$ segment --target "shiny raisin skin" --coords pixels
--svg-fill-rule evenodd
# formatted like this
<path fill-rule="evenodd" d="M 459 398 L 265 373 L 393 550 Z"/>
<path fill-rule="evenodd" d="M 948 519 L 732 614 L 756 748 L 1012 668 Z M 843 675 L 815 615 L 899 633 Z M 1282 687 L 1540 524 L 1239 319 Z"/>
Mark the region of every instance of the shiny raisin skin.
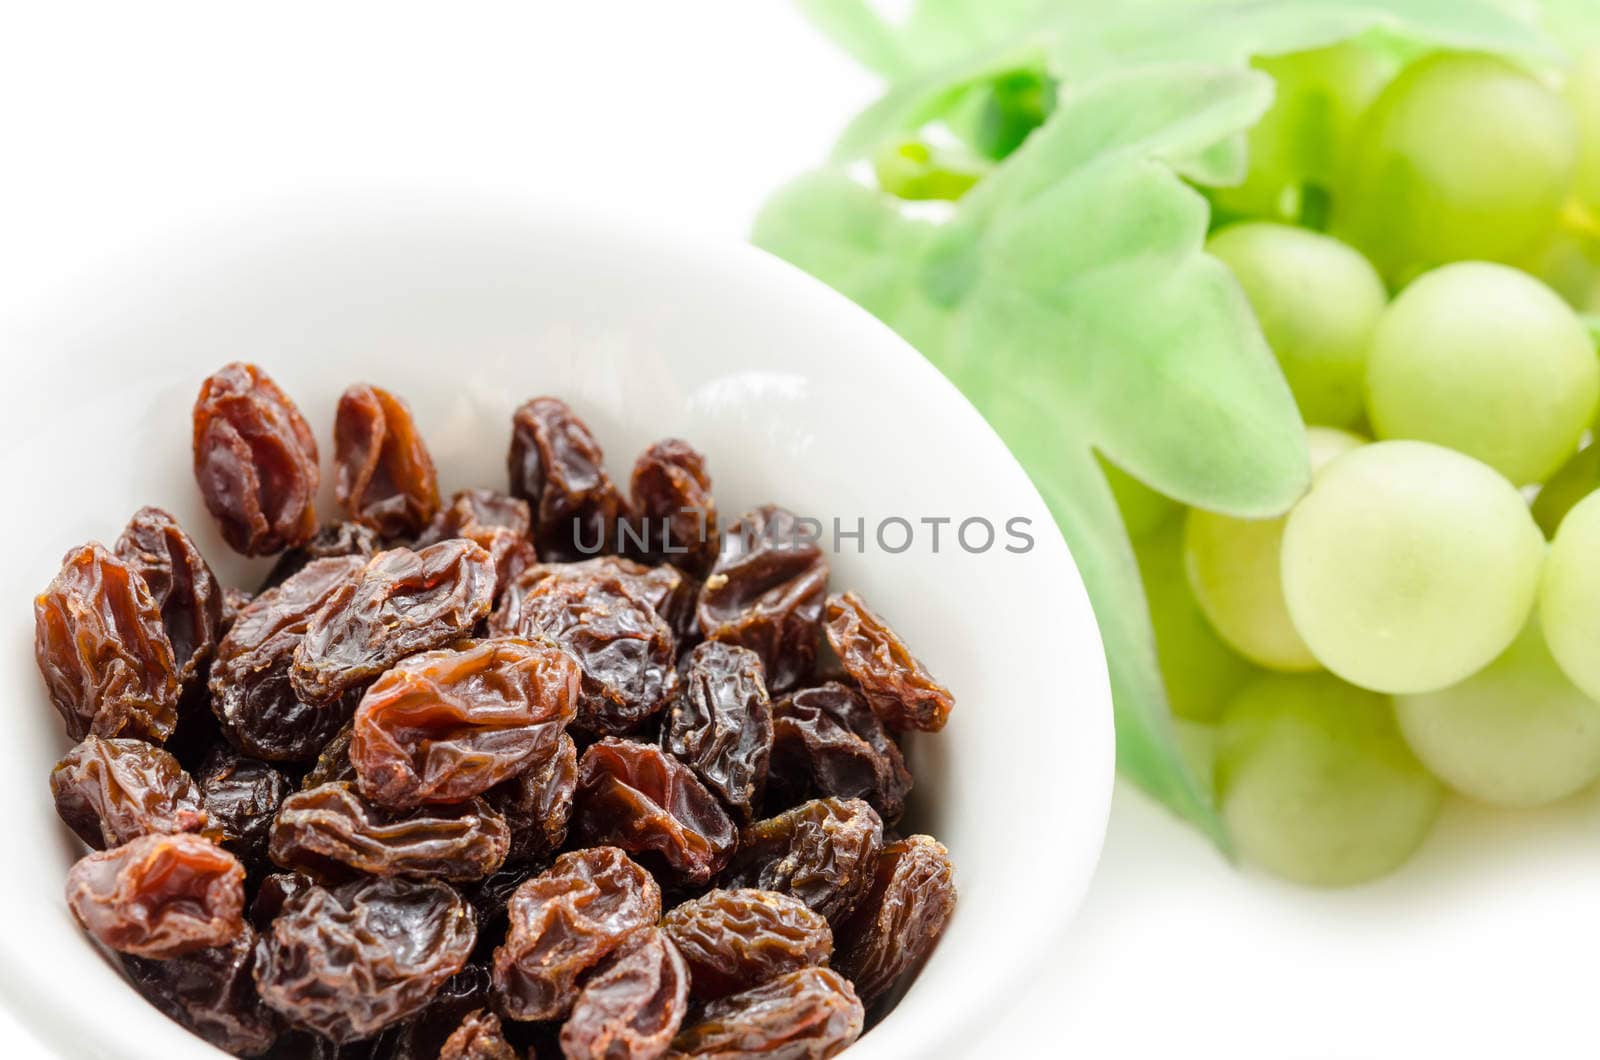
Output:
<path fill-rule="evenodd" d="M 464 966 L 476 940 L 473 918 L 464 901 L 449 886 L 433 881 L 370 878 L 329 889 L 314 887 L 290 900 L 263 934 L 257 948 L 254 975 L 261 998 L 289 1022 L 340 1043 L 369 1036 L 425 1008 L 442 986 Z"/>
<path fill-rule="evenodd" d="M 58 815 L 87 845 L 98 850 L 111 848 L 148 834 L 192 832 L 220 840 L 222 830 L 208 816 L 200 789 L 171 754 L 142 740 L 100 738 L 91 734 L 59 760 L 51 773 L 50 784 Z"/>
<path fill-rule="evenodd" d="M 598 575 L 583 579 L 549 578 L 539 582 L 522 599 L 518 635 L 531 639 L 548 638 L 575 657 L 583 671 L 574 726 L 596 734 L 619 734 L 631 731 L 660 711 L 676 689 L 675 644 L 672 632 L 658 614 L 615 576 Z"/>
<path fill-rule="evenodd" d="M 514 635 L 522 626 L 522 600 L 538 584 L 552 578 L 580 581 L 596 577 L 615 576 L 627 589 L 650 606 L 679 637 L 693 635 L 698 584 L 677 568 L 669 566 L 650 567 L 618 556 L 603 556 L 577 562 L 534 564 L 522 570 L 503 593 L 489 623 L 490 631 L 499 635 Z"/>
<path fill-rule="evenodd" d="M 898 731 L 913 729 L 929 732 L 939 732 L 945 725 L 954 702 L 951 693 L 931 677 L 892 629 L 853 592 L 832 595 L 826 603 L 826 636 L 845 669 L 861 689 L 870 706 L 889 728 Z"/>
<path fill-rule="evenodd" d="M 529 502 L 534 516 L 534 539 L 541 558 L 547 561 L 572 561 L 602 552 L 615 551 L 618 521 L 625 511 L 625 503 L 605 469 L 603 453 L 592 433 L 565 402 L 552 397 L 537 397 L 525 403 L 514 412 L 512 439 L 507 461 L 512 494 Z"/>
<path fill-rule="evenodd" d="M 279 558 L 261 587 L 261 591 L 278 586 L 316 560 L 322 559 L 356 557 L 369 559 L 382 549 L 382 543 L 375 530 L 359 523 L 347 521 L 320 528 L 305 544 L 286 552 Z"/>
<path fill-rule="evenodd" d="M 468 541 L 455 538 L 416 552 L 401 548 L 378 553 L 355 576 L 336 587 L 310 621 L 295 651 L 290 677 L 295 692 L 304 702 L 325 705 L 380 675 L 404 657 L 443 646 L 468 634 L 491 609 L 495 582 L 493 564 L 486 550 Z"/>
<path fill-rule="evenodd" d="M 207 508 L 219 522 L 225 541 L 238 552 L 252 556 L 269 555 L 304 543 L 317 530 L 314 502 L 320 479 L 316 438 L 297 408 L 268 375 L 253 365 L 235 362 L 222 368 L 204 381 L 193 410 L 193 451 L 195 476 Z"/>
<path fill-rule="evenodd" d="M 901 816 L 913 782 L 899 747 L 860 693 L 836 681 L 796 692 L 774 704 L 773 772 L 800 794 L 866 799 L 887 823 L 895 823 Z"/>
<path fill-rule="evenodd" d="M 685 884 L 705 884 L 719 873 L 733 853 L 739 839 L 734 824 L 714 795 L 701 783 L 688 766 L 653 746 L 609 737 L 587 748 L 580 761 L 573 829 L 584 843 L 614 845 L 636 855 L 644 856 Z"/>
<path fill-rule="evenodd" d="M 314 762 L 301 779 L 300 790 L 308 790 L 326 783 L 338 781 L 356 782 L 358 778 L 350 756 L 350 748 L 354 733 L 354 718 L 342 727 L 323 745 Z"/>
<path fill-rule="evenodd" d="M 683 1022 L 688 1011 L 689 969 L 673 942 L 660 928 L 650 927 L 634 932 L 587 977 L 559 1037 L 564 1055 L 569 1058 L 603 1057 L 612 1060 L 652 1060 L 664 1054 Z"/>
<path fill-rule="evenodd" d="M 467 1018 L 478 1012 L 485 1011 L 490 999 L 490 979 L 487 967 L 469 958 L 469 963 L 444 983 L 422 1011 L 386 1028 L 374 1037 L 347 1047 L 343 1052 L 359 1054 L 348 1060 L 438 1060 L 447 1042 Z M 480 928 L 479 945 L 483 941 Z"/>
<path fill-rule="evenodd" d="M 565 843 L 576 791 L 578 772 L 578 759 L 575 742 L 563 732 L 555 752 L 537 768 L 528 769 L 490 789 L 485 795 L 486 801 L 506 818 L 511 834 L 511 844 L 507 859 L 508 864 L 526 863 L 552 857 Z"/>
<path fill-rule="evenodd" d="M 342 394 L 337 406 L 334 433 L 335 499 L 352 520 L 368 525 L 386 539 L 419 533 L 438 510 L 440 501 L 436 473 L 429 451 L 418 432 L 409 405 L 388 390 L 368 385 L 353 385 Z"/>
<path fill-rule="evenodd" d="M 347 782 L 333 782 L 288 796 L 281 805 L 272 826 L 269 850 L 272 861 L 282 868 L 299 870 L 318 878 L 337 880 L 359 872 L 380 876 L 436 877 L 457 882 L 479 879 L 498 868 L 505 860 L 511 838 L 505 820 L 480 800 L 395 814 L 370 804 Z"/>
<path fill-rule="evenodd" d="M 468 489 L 457 492 L 418 537 L 413 547 L 420 548 L 453 538 L 463 538 L 473 541 L 491 554 L 496 572 L 496 596 L 497 600 L 524 570 L 539 561 L 531 537 L 531 512 L 526 501 L 489 489 Z"/>
<path fill-rule="evenodd" d="M 681 439 L 666 439 L 653 444 L 635 461 L 630 486 L 633 513 L 645 531 L 646 543 L 641 558 L 653 564 L 670 563 L 697 578 L 703 578 L 716 560 L 719 550 L 717 511 L 703 455 Z"/>
<path fill-rule="evenodd" d="M 947 849 L 927 835 L 915 835 L 886 845 L 880 857 L 871 887 L 848 922 L 840 927 L 841 948 L 836 966 L 852 980 L 862 1000 L 869 1004 L 890 990 L 905 974 L 921 966 L 937 943 L 957 905 L 953 869 Z"/>
<path fill-rule="evenodd" d="M 313 616 L 334 592 L 363 567 L 357 556 L 315 560 L 277 587 L 263 592 L 242 610 L 220 645 L 210 676 L 211 706 L 229 742 L 248 756 L 270 761 L 311 761 L 350 717 L 342 706 L 324 708 L 307 704 L 296 695 L 290 681 L 292 658 Z"/>
<path fill-rule="evenodd" d="M 855 909 L 872 881 L 883 843 L 882 823 L 876 812 L 863 800 L 826 798 L 811 801 L 748 827 L 741 836 L 739 854 L 722 882 L 725 887 L 750 887 L 790 894 L 836 926 Z"/>
<path fill-rule="evenodd" d="M 176 726 L 179 688 L 177 667 L 158 604 L 137 571 L 96 543 L 69 551 L 56 578 L 34 601 L 36 658 L 52 702 L 63 719 L 69 736 L 76 741 L 91 733 L 104 737 L 125 736 L 161 743 Z"/>
<path fill-rule="evenodd" d="M 276 1014 L 262 1005 L 252 978 L 256 935 L 249 926 L 229 943 L 167 960 L 123 957 L 123 964 L 136 989 L 167 1016 L 216 1047 L 237 1057 L 258 1056 L 270 1049 L 280 1033 Z"/>
<path fill-rule="evenodd" d="M 747 647 L 761 656 L 770 692 L 784 692 L 810 679 L 815 668 L 821 615 L 830 572 L 819 545 L 805 533 L 795 515 L 773 505 L 746 514 L 724 533 L 718 559 L 702 587 L 698 605 L 698 623 L 705 638 Z"/>
<path fill-rule="evenodd" d="M 292 789 L 289 777 L 268 763 L 240 756 L 228 749 L 220 747 L 214 750 L 196 776 L 207 813 L 224 834 L 223 845 L 234 852 L 250 872 L 265 864 L 273 816 Z"/>
<path fill-rule="evenodd" d="M 634 931 L 655 924 L 661 913 L 661 890 L 651 875 L 616 847 L 595 847 L 561 855 L 547 871 L 521 884 L 508 905 L 509 928 L 505 942 L 495 950 L 493 958 L 494 993 L 498 1010 L 510 1019 L 530 1021 L 564 1017 L 577 997 L 579 978 L 619 946 Z"/>
<path fill-rule="evenodd" d="M 516 1052 L 507 1041 L 498 1017 L 491 1012 L 479 1009 L 468 1014 L 446 1040 L 438 1054 L 438 1060 L 518 1060 Z"/>
<path fill-rule="evenodd" d="M 290 872 L 273 872 L 262 877 L 258 883 L 248 910 L 248 920 L 258 931 L 263 930 L 279 915 L 290 900 L 315 886 L 315 881 L 304 873 Z"/>
<path fill-rule="evenodd" d="M 161 613 L 163 626 L 172 648 L 180 684 L 188 684 L 211 658 L 220 639 L 223 614 L 223 590 L 197 547 L 169 513 L 157 507 L 144 507 L 137 511 L 113 547 L 116 554 L 143 579 Z"/>
<path fill-rule="evenodd" d="M 772 704 L 766 690 L 762 663 L 754 651 L 711 640 L 696 647 L 680 667 L 680 687 L 662 728 L 663 748 L 685 763 L 747 824 L 751 819 L 765 791 L 774 736 Z"/>
<path fill-rule="evenodd" d="M 662 924 L 688 962 L 692 975 L 692 990 L 697 999 L 710 1000 L 736 993 L 799 969 L 827 964 L 833 949 L 833 934 L 826 919 L 795 898 L 775 892 L 754 889 L 715 890 L 678 906 L 665 914 Z"/>
<path fill-rule="evenodd" d="M 367 691 L 356 712 L 349 753 L 363 794 L 380 805 L 401 810 L 424 804 L 460 802 L 532 768 L 538 768 L 557 751 L 564 727 L 575 715 L 580 673 L 573 658 L 552 644 L 505 638 L 458 644 L 451 649 L 410 656 L 378 679 Z"/>
<path fill-rule="evenodd" d="M 245 928 L 242 916 L 244 869 L 233 855 L 203 837 L 187 833 L 146 835 L 109 850 L 92 853 L 77 862 L 68 873 L 66 891 L 68 906 L 85 930 L 108 948 L 136 956 L 164 959 L 228 943 Z"/>
<path fill-rule="evenodd" d="M 674 1038 L 669 1058 L 713 1057 L 725 1060 L 735 1057 L 759 1057 L 763 1060 L 824 1060 L 843 1051 L 861 1035 L 865 1019 L 864 1007 L 848 980 L 830 969 L 810 968 L 790 973 L 746 991 L 710 1003 Z"/>

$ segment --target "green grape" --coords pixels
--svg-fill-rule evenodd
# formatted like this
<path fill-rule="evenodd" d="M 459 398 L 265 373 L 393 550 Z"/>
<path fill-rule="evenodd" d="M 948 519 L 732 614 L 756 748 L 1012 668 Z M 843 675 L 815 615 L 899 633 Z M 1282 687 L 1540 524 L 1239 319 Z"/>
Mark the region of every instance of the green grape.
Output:
<path fill-rule="evenodd" d="M 1361 415 L 1367 351 L 1375 326 L 1387 303 L 1387 293 L 1377 272 L 1357 251 L 1330 237 L 1290 226 L 1259 222 L 1230 226 L 1213 235 L 1206 249 L 1229 266 L 1243 288 L 1307 422 L 1345 427 Z"/>
<path fill-rule="evenodd" d="M 1532 504 L 1532 515 L 1547 537 L 1553 538 L 1566 515 L 1573 507 L 1600 487 L 1600 445 L 1590 444 L 1573 456 L 1540 490 Z"/>
<path fill-rule="evenodd" d="M 1407 743 L 1431 772 L 1460 793 L 1494 806 L 1519 807 L 1542 805 L 1571 795 L 1600 777 L 1600 704 L 1573 686 L 1552 658 L 1536 614 L 1509 648 L 1485 669 L 1448 689 L 1395 699 L 1396 716 Z"/>
<path fill-rule="evenodd" d="M 1539 615 L 1550 652 L 1570 680 L 1586 694 L 1600 700 L 1600 589 L 1600 492 L 1595 492 L 1573 507 L 1562 521 L 1549 550 L 1539 590 Z"/>
<path fill-rule="evenodd" d="M 1138 541 L 1148 536 L 1178 513 L 1182 507 L 1179 503 L 1159 493 L 1133 477 L 1116 465 L 1102 458 L 1099 462 L 1122 516 L 1125 530 L 1131 540 Z"/>
<path fill-rule="evenodd" d="M 1441 54 L 1417 61 L 1386 87 L 1359 125 L 1334 202 L 1334 230 L 1363 250 L 1384 275 L 1396 284 L 1435 264 L 1466 259 L 1516 261 L 1533 251 L 1553 227 L 1572 184 L 1577 148 L 1572 118 L 1563 101 L 1537 80 L 1501 60 L 1483 55 Z"/>
<path fill-rule="evenodd" d="M 1574 189 L 1579 200 L 1590 210 L 1600 213 L 1600 49 L 1591 49 L 1583 54 L 1573 66 L 1566 88 L 1566 96 L 1576 119 L 1579 144 L 1577 170 Z"/>
<path fill-rule="evenodd" d="M 1248 134 L 1249 169 L 1242 185 L 1212 190 L 1212 201 L 1220 211 L 1234 215 L 1297 222 L 1307 221 L 1308 204 L 1334 184 L 1339 159 L 1343 157 L 1360 116 L 1396 71 L 1397 61 L 1381 50 L 1354 43 L 1344 43 L 1321 49 L 1255 60 L 1254 65 L 1276 81 L 1274 104 Z"/>
<path fill-rule="evenodd" d="M 1226 707 L 1219 728 L 1215 769 L 1216 789 L 1223 817 L 1241 856 L 1286 879 L 1318 886 L 1345 886 L 1370 880 L 1394 870 L 1418 848 L 1434 821 L 1443 791 L 1402 741 L 1388 697 L 1346 684 L 1326 674 L 1272 675 L 1250 682 Z"/>
<path fill-rule="evenodd" d="M 1185 563 L 1190 587 L 1200 608 L 1224 642 L 1255 663 L 1270 669 L 1294 672 L 1321 668 L 1294 627 L 1283 598 L 1280 552 L 1286 517 L 1264 520 L 1244 520 L 1194 508 L 1187 515 L 1185 530 Z M 1340 430 L 1316 427 L 1307 430 L 1313 472 L 1338 456 L 1364 444 L 1364 439 Z"/>
<path fill-rule="evenodd" d="M 1387 693 L 1420 693 L 1450 686 L 1487 665 L 1511 643 L 1528 617 L 1538 586 L 1545 542 L 1518 490 L 1492 469 L 1462 454 L 1424 442 L 1392 441 L 1363 446 L 1327 464 L 1289 516 L 1281 548 L 1284 596 L 1295 626 L 1317 659 L 1334 674 L 1363 687 Z"/>
<path fill-rule="evenodd" d="M 1177 717 L 1200 721 L 1214 721 L 1227 699 L 1250 677 L 1254 669 L 1221 641 L 1200 612 L 1189 589 L 1183 570 L 1182 543 L 1183 520 L 1173 519 L 1158 529 L 1153 535 L 1134 545 L 1149 607 L 1159 665 L 1172 711 Z"/>
<path fill-rule="evenodd" d="M 1563 223 L 1552 233 L 1535 253 L 1516 265 L 1551 288 L 1569 305 L 1580 310 L 1588 308 L 1600 293 L 1600 244 L 1592 233 Z"/>
<path fill-rule="evenodd" d="M 1419 278 L 1398 296 L 1379 321 L 1367 360 L 1367 402 L 1369 418 L 1378 437 L 1425 440 L 1456 449 L 1489 464 L 1517 485 L 1541 482 L 1555 472 L 1576 449 L 1600 402 L 1600 363 L 1591 337 L 1573 310 L 1543 284 L 1508 266 L 1472 262 L 1447 265 Z"/>
<path fill-rule="evenodd" d="M 886 144 L 873 159 L 876 178 L 881 190 L 905 200 L 955 200 L 960 198 L 980 180 L 987 167 L 982 163 L 955 150 L 934 147 L 920 140 L 913 139 Z"/>

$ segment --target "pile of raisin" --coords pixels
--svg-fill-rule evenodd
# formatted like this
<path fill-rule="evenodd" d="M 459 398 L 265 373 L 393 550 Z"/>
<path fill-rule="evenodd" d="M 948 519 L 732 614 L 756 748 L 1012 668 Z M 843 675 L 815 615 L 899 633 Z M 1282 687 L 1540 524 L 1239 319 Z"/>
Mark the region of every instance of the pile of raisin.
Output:
<path fill-rule="evenodd" d="M 897 832 L 913 782 L 900 746 L 908 730 L 941 730 L 953 698 L 855 593 L 831 593 L 825 555 L 791 512 L 768 505 L 720 525 L 705 457 L 676 438 L 651 445 L 619 486 L 588 426 L 558 398 L 536 397 L 514 413 L 505 493 L 474 487 L 442 499 L 432 458 L 403 399 L 376 386 L 352 386 L 339 400 L 332 438 L 339 521 L 322 525 L 314 508 L 320 473 L 315 435 L 291 399 L 258 366 L 231 363 L 203 382 L 194 410 L 194 471 L 206 507 L 235 551 L 277 559 L 259 587 L 223 587 L 188 533 L 163 509 L 141 508 L 112 547 L 76 547 L 36 603 L 36 654 L 49 697 L 74 741 L 49 778 L 59 816 L 91 850 L 68 872 L 66 903 L 86 932 L 121 959 L 131 983 L 167 1016 L 234 1056 L 357 1058 L 831 1057 L 887 1011 L 936 944 L 955 908 L 952 863 L 936 840 Z"/>

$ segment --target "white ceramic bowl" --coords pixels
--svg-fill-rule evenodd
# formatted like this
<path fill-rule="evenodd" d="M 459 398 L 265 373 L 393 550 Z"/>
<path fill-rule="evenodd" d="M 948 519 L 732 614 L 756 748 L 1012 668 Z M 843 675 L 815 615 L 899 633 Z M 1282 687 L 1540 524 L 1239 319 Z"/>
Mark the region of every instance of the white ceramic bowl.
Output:
<path fill-rule="evenodd" d="M 1114 760 L 1108 686 L 1094 619 L 1069 553 L 1024 473 L 974 410 L 933 368 L 868 315 L 799 272 L 742 245 L 713 245 L 527 205 L 329 198 L 276 203 L 231 219 L 202 221 L 74 281 L 2 337 L 12 359 L 0 483 L 7 506 L 0 677 L 10 718 L 0 749 L 0 821 L 8 865 L 0 874 L 0 994 L 23 1022 L 62 1055 L 179 1058 L 219 1055 L 145 1004 L 79 931 L 62 901 L 63 875 L 81 851 L 51 809 L 46 773 L 69 743 L 45 697 L 32 657 L 31 598 L 50 580 L 64 551 L 90 538 L 110 543 L 136 507 L 154 502 L 176 513 L 226 581 L 250 586 L 263 568 L 229 553 L 201 505 L 190 473 L 190 408 L 201 378 L 229 359 L 257 360 L 302 407 L 326 451 L 336 395 L 358 379 L 390 387 L 410 401 L 438 464 L 442 489 L 503 484 L 509 413 L 525 397 L 546 392 L 567 397 L 604 443 L 616 476 L 651 439 L 682 435 L 707 453 L 720 508 L 730 515 L 770 499 L 821 519 L 866 520 L 869 542 L 831 556 L 835 586 L 859 589 L 958 696 L 945 733 L 911 741 L 917 792 L 907 823 L 944 841 L 957 864 L 961 905 L 934 957 L 900 1006 L 850 1053 L 859 1058 L 960 1054 L 1003 1014 L 1010 992 L 1059 944 L 1099 856 Z M 969 554 L 944 530 L 936 553 L 923 518 L 987 518 L 1003 530 L 994 549 Z M 869 539 L 880 521 L 897 515 L 919 530 L 909 551 L 888 554 Z M 1022 555 L 1005 551 L 1003 525 L 1027 518 L 1035 545 Z"/>

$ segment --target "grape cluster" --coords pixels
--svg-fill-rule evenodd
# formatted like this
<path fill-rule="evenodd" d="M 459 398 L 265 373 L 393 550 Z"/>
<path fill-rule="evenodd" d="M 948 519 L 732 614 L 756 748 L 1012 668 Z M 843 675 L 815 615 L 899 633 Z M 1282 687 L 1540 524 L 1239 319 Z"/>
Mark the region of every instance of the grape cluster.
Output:
<path fill-rule="evenodd" d="M 1569 796 L 1600 777 L 1600 445 L 1593 443 L 1600 392 L 1596 332 L 1582 314 L 1600 311 L 1600 53 L 1553 80 L 1487 56 L 1439 52 L 1412 61 L 1360 41 L 1259 62 L 1279 86 L 1275 104 L 1250 137 L 1250 170 L 1241 185 L 1210 192 L 1215 227 L 1207 249 L 1234 273 L 1307 423 L 1312 485 L 1291 511 L 1275 519 L 1247 519 L 1179 506 L 1108 469 L 1139 558 L 1171 705 L 1196 767 L 1209 774 L 1235 845 L 1246 858 L 1288 879 L 1326 886 L 1365 882 L 1400 866 L 1423 842 L 1446 792 L 1506 808 L 1540 805 Z"/>

